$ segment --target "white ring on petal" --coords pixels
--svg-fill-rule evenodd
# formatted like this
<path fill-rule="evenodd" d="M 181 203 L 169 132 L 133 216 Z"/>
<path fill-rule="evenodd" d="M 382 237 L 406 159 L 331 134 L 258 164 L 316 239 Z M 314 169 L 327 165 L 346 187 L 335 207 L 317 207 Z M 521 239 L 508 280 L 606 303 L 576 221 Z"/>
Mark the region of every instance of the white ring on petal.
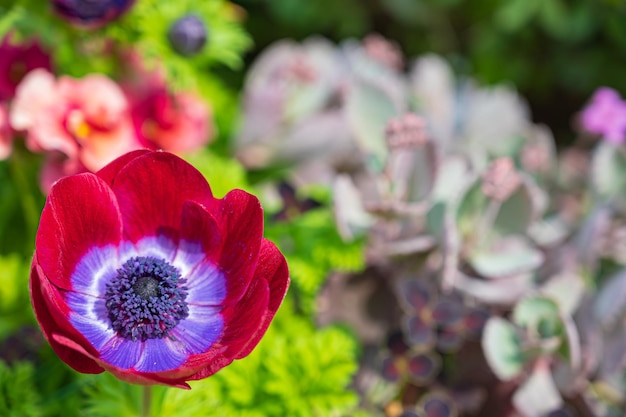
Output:
<path fill-rule="evenodd" d="M 146 237 L 136 242 L 134 245 L 129 242 L 123 242 L 120 246 L 120 264 L 123 264 L 127 260 L 135 256 L 146 257 L 150 256 L 162 259 L 170 263 L 172 263 L 176 255 L 177 248 L 174 242 L 170 239 L 162 235 Z"/>
<path fill-rule="evenodd" d="M 172 263 L 180 271 L 182 276 L 186 278 L 194 268 L 206 258 L 206 254 L 203 249 L 201 244 L 197 243 L 193 243 L 182 240 L 179 245 L 175 258 Z"/>
<path fill-rule="evenodd" d="M 226 278 L 224 273 L 220 271 L 217 267 L 208 262 L 200 263 L 185 276 L 187 280 L 186 286 L 188 294 L 186 300 L 188 304 L 207 305 L 217 306 L 222 304 L 227 295 L 226 282 Z"/>
<path fill-rule="evenodd" d="M 111 328 L 110 321 L 107 316 L 107 311 L 104 299 L 78 293 L 70 292 L 65 295 L 65 300 L 71 311 L 69 319 L 70 322 L 99 352 L 104 345 L 116 336 L 116 332 Z"/>
<path fill-rule="evenodd" d="M 103 247 L 95 247 L 89 250 L 80 260 L 77 264 L 70 278 L 73 291 L 79 293 L 88 294 L 94 297 L 104 297 L 107 283 L 116 276 L 116 271 L 119 267 L 117 247 L 113 245 L 108 245 Z"/>

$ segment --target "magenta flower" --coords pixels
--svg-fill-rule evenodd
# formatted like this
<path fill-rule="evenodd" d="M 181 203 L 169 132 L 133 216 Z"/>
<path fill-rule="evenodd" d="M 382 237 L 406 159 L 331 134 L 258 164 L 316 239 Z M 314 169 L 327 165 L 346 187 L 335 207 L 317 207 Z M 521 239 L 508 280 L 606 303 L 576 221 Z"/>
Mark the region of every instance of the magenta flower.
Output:
<path fill-rule="evenodd" d="M 5 103 L 0 102 L 0 159 L 6 159 L 10 154 L 12 150 L 13 133 L 9 123 L 8 116 L 8 112 L 7 107 Z"/>
<path fill-rule="evenodd" d="M 198 171 L 181 159 L 169 153 L 140 150 L 124 155 L 95 174 L 85 173 L 63 178 L 54 185 L 44 208 L 36 238 L 30 285 L 33 308 L 45 336 L 59 357 L 78 372 L 97 373 L 107 370 L 123 381 L 142 384 L 160 384 L 188 388 L 187 381 L 205 378 L 237 359 L 247 356 L 261 339 L 283 299 L 289 283 L 287 263 L 274 244 L 263 238 L 263 210 L 255 197 L 241 190 L 233 190 L 222 199 L 214 198 L 206 181 Z"/>
<path fill-rule="evenodd" d="M 26 42 L 15 42 L 11 32 L 5 36 L 0 44 L 0 101 L 11 99 L 14 95 L 17 86 L 28 72 L 36 68 L 42 68 L 47 70 L 51 70 L 51 61 L 50 57 L 41 47 L 38 42 L 33 40 Z"/>
<path fill-rule="evenodd" d="M 57 13 L 69 21 L 79 26 L 88 27 L 100 27 L 118 18 L 134 4 L 135 0 L 52 0 L 52 6 Z"/>
<path fill-rule="evenodd" d="M 615 144 L 622 144 L 626 138 L 626 101 L 622 100 L 618 92 L 608 87 L 600 87 L 593 95 L 590 102 L 583 110 L 581 116 L 581 120 L 583 128 L 591 133 L 602 135 L 608 142 Z"/>
<path fill-rule="evenodd" d="M 128 93 L 131 104 L 131 113 L 136 135 L 144 147 L 155 150 L 163 150 L 178 153 L 195 151 L 201 148 L 212 140 L 215 134 L 211 111 L 201 98 L 190 92 L 180 92 L 174 93 L 169 91 L 164 79 L 158 74 L 151 74 L 143 72 L 144 79 L 136 85 L 130 87 Z"/>

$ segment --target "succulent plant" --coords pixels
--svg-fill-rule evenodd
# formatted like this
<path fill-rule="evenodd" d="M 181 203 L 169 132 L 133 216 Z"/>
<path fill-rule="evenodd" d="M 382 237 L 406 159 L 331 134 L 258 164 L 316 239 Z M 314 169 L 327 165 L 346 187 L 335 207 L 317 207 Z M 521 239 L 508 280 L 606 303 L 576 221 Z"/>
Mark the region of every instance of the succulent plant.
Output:
<path fill-rule="evenodd" d="M 373 396 L 388 416 L 514 416 L 534 417 L 622 415 L 626 412 L 626 369 L 624 365 L 626 302 L 626 150 L 614 130 L 598 144 L 588 133 L 608 134 L 587 128 L 569 149 L 557 151 L 549 128 L 532 123 L 526 102 L 508 85 L 484 87 L 471 79 L 457 77 L 443 58 L 429 54 L 407 61 L 393 43 L 374 35 L 362 41 L 349 40 L 336 47 L 320 39 L 278 44 L 259 58 L 247 82 L 242 130 L 236 146 L 244 163 L 257 169 L 280 163 L 297 185 L 315 179 L 331 186 L 337 227 L 344 240 L 367 239 L 367 265 L 385 272 L 403 314 L 393 330 L 400 330 L 400 348 L 379 347 L 379 380 L 396 387 L 395 395 Z M 594 120 L 623 110 L 622 100 L 604 101 Z"/>

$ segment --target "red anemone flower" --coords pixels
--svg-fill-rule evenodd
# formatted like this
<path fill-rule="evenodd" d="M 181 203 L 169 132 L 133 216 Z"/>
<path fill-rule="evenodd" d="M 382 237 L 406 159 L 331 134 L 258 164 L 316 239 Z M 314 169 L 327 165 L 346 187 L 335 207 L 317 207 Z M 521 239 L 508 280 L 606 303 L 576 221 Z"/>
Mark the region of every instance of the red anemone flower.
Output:
<path fill-rule="evenodd" d="M 263 238 L 263 214 L 258 199 L 242 190 L 233 190 L 222 199 L 214 198 L 207 182 L 195 168 L 170 153 L 139 150 L 120 157 L 96 173 L 82 173 L 62 178 L 52 188 L 43 211 L 37 235 L 30 284 L 31 297 L 36 316 L 48 341 L 59 357 L 78 372 L 91 373 L 109 371 L 121 380 L 141 384 L 160 384 L 188 388 L 186 381 L 206 378 L 237 359 L 247 356 L 258 343 L 282 301 L 289 283 L 286 260 L 273 243 Z"/>

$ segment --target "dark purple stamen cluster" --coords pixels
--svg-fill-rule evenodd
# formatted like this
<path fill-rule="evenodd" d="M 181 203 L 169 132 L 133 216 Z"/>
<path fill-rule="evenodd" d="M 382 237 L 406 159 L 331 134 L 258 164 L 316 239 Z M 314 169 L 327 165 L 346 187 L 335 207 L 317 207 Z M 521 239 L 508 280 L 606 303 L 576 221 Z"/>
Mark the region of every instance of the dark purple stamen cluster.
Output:
<path fill-rule="evenodd" d="M 117 276 L 107 284 L 105 296 L 108 315 L 113 329 L 122 337 L 135 341 L 166 337 L 171 329 L 188 316 L 188 307 L 185 301 L 187 294 L 187 289 L 184 285 L 186 280 L 182 278 L 178 269 L 161 259 L 154 257 L 133 257 L 126 261 L 117 272 Z"/>

